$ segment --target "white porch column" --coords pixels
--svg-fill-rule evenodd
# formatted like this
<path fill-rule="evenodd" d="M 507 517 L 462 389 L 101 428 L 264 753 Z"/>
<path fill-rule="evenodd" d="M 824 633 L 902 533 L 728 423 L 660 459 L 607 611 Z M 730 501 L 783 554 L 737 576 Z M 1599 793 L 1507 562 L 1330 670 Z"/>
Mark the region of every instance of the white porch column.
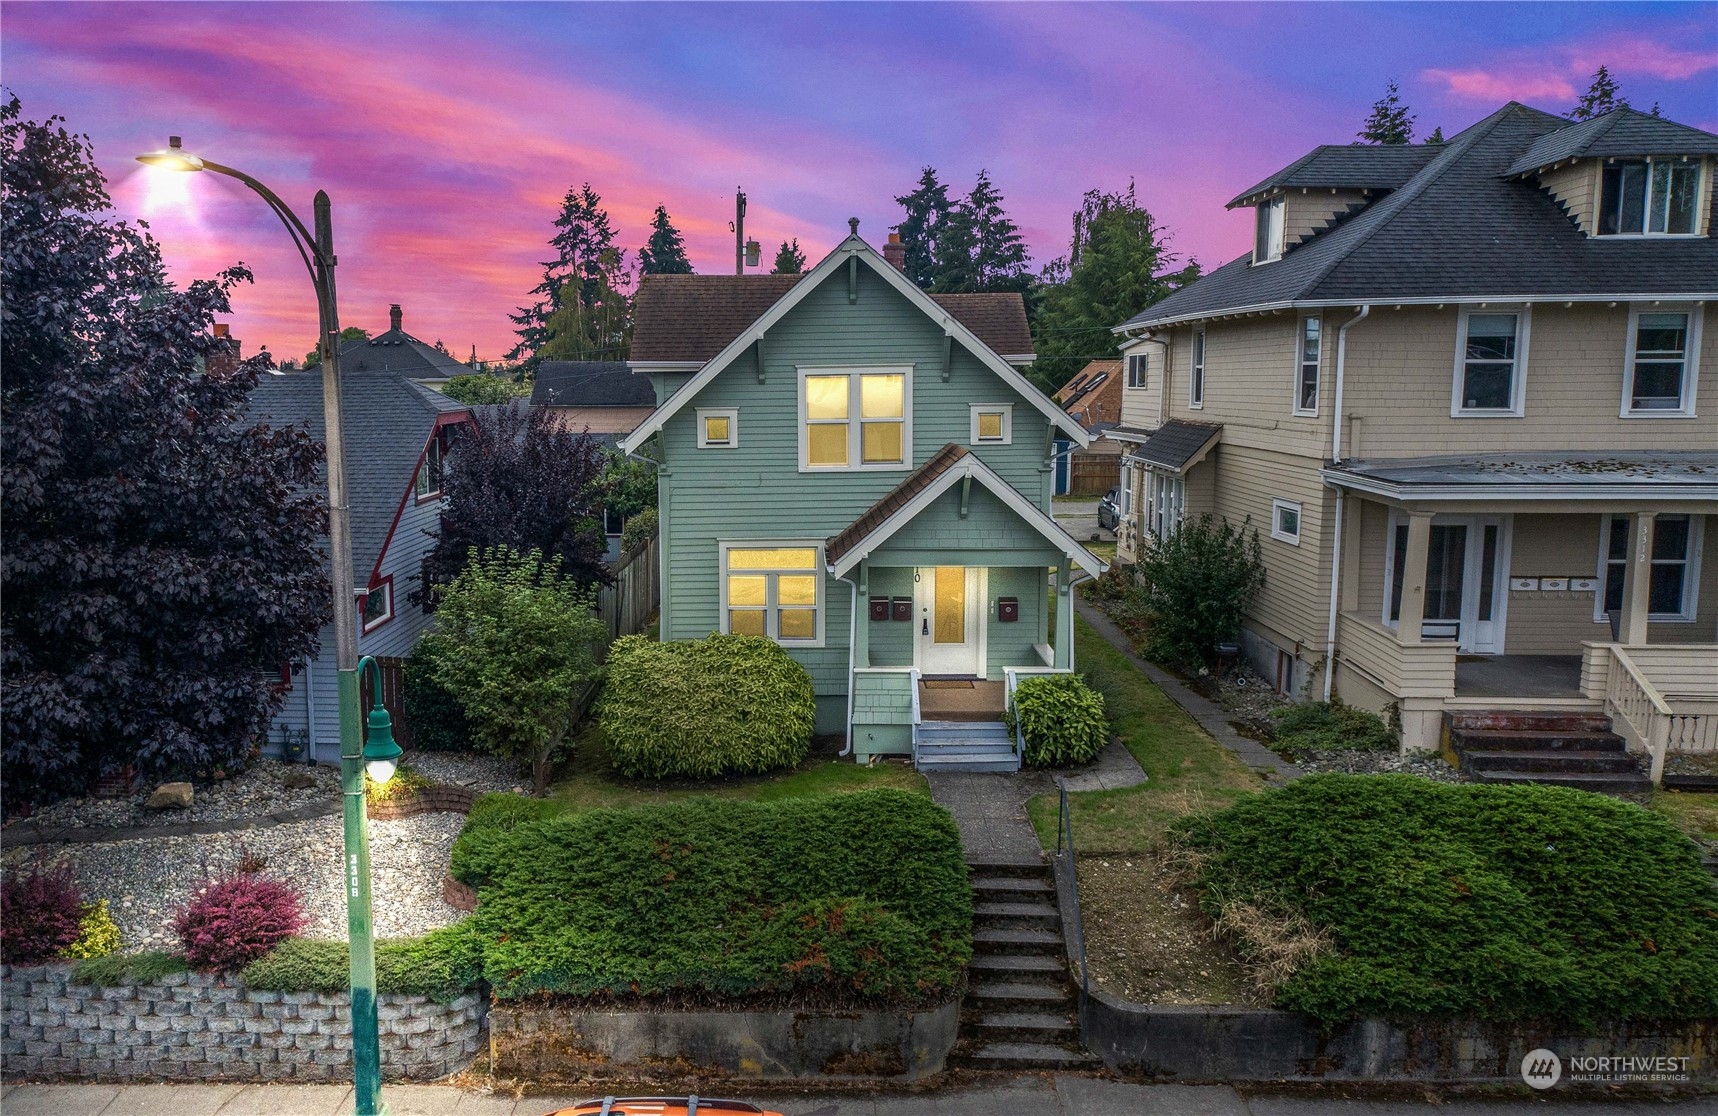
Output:
<path fill-rule="evenodd" d="M 854 591 L 859 598 L 852 610 L 854 629 L 850 634 L 853 650 L 854 667 L 870 667 L 868 643 L 870 622 L 869 607 L 868 560 L 861 560 L 857 568 Z"/>
<path fill-rule="evenodd" d="M 1634 516 L 1627 560 L 1624 567 L 1623 608 L 1619 630 L 1620 643 L 1631 646 L 1647 644 L 1650 603 L 1651 558 L 1655 529 L 1656 511 L 1641 511 Z"/>
<path fill-rule="evenodd" d="M 1057 607 L 1057 634 L 1054 646 L 1054 666 L 1058 668 L 1073 668 L 1074 601 L 1071 591 L 1071 563 L 1065 559 L 1062 565 L 1058 567 L 1056 579 Z"/>
<path fill-rule="evenodd" d="M 1429 536 L 1432 516 L 1430 512 L 1414 512 L 1409 515 L 1405 555 L 1400 556 L 1397 560 L 1403 563 L 1401 574 L 1403 584 L 1398 639 L 1403 644 L 1418 644 L 1422 642 Z"/>

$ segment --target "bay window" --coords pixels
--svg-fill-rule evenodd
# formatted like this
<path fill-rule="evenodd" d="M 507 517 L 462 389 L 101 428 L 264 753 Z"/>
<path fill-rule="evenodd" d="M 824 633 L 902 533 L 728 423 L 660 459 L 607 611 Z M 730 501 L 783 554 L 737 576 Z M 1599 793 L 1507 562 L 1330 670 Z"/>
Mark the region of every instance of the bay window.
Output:
<path fill-rule="evenodd" d="M 1175 533 L 1185 513 L 1185 479 L 1149 469 L 1145 477 L 1145 503 L 1144 528 L 1157 539 L 1166 539 Z"/>

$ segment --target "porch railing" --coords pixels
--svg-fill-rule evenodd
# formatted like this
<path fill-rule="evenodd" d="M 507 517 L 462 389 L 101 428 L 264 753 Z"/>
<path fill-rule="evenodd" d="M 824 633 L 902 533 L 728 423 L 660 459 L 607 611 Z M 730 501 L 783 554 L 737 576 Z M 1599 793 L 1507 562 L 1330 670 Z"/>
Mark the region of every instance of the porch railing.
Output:
<path fill-rule="evenodd" d="M 1396 632 L 1369 617 L 1351 611 L 1338 614 L 1338 659 L 1345 666 L 1356 671 L 1398 698 L 1447 698 L 1455 695 L 1456 642 L 1450 641 L 1403 643 Z"/>
<path fill-rule="evenodd" d="M 911 730 L 912 757 L 915 770 L 919 767 L 920 732 L 922 718 L 920 696 L 920 671 L 916 668 L 909 668 L 908 673 L 910 690 Z"/>
<path fill-rule="evenodd" d="M 1606 711 L 1619 722 L 1617 726 L 1629 742 L 1649 754 L 1653 784 L 1660 784 L 1668 753 L 1718 753 L 1718 672 L 1711 668 L 1718 659 L 1718 648 L 1703 646 L 1667 646 L 1637 647 L 1591 642 L 1584 644 L 1583 690 L 1591 696 L 1603 696 Z M 1680 684 L 1708 691 L 1689 694 L 1667 693 L 1667 687 Z"/>

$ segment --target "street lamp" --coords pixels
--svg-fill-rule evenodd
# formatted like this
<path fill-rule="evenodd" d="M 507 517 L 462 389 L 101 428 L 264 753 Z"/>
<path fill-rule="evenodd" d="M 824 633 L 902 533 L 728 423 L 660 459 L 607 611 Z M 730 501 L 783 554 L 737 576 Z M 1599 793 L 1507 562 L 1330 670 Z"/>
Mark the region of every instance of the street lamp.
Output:
<path fill-rule="evenodd" d="M 364 780 L 366 764 L 374 764 L 374 774 L 391 778 L 400 749 L 393 741 L 385 710 L 371 713 L 373 757 L 361 736 L 355 597 L 344 450 L 339 342 L 330 200 L 324 190 L 313 198 L 315 234 L 268 188 L 250 175 L 183 151 L 180 137 L 172 136 L 167 149 L 138 155 L 139 162 L 160 169 L 179 172 L 209 171 L 237 179 L 261 197 L 282 221 L 309 271 L 317 299 L 322 367 L 331 560 L 344 807 L 345 887 L 347 892 L 356 1116 L 380 1116 L 380 1069 L 374 950 L 371 928 L 370 874 Z M 376 692 L 379 707 L 381 690 L 378 666 Z"/>

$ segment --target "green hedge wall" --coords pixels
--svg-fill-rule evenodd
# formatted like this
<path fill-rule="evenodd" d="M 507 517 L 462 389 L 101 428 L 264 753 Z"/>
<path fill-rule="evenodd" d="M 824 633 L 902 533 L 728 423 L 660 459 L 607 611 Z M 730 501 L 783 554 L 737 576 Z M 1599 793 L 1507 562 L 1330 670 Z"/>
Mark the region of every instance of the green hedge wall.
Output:
<path fill-rule="evenodd" d="M 1245 800 L 1223 811 L 1185 819 L 1172 831 L 1176 842 L 1200 855 L 1201 905 L 1214 918 L 1231 902 L 1253 903 L 1276 915 L 1299 913 L 1332 935 L 1334 948 L 1299 968 L 1277 988 L 1276 1003 L 1333 1022 L 1359 1016 L 1469 1015 L 1500 1020 L 1551 1019 L 1586 1027 L 1600 1021 L 1718 1017 L 1718 895 L 1694 845 L 1663 817 L 1627 802 L 1584 791 L 1542 786 L 1447 785 L 1408 776 L 1320 775 Z"/>
<path fill-rule="evenodd" d="M 475 812 L 453 850 L 454 877 L 480 889 L 480 906 L 469 921 L 484 943 L 484 972 L 499 998 L 517 998 L 537 993 L 671 995 L 700 997 L 787 996 L 809 1003 L 921 1002 L 945 997 L 958 987 L 971 952 L 971 897 L 958 832 L 950 815 L 925 797 L 894 790 L 874 790 L 770 803 L 699 800 L 662 806 L 595 810 L 527 821 L 496 806 Z"/>
<path fill-rule="evenodd" d="M 811 676 L 772 640 L 763 637 L 713 634 L 705 639 L 657 643 L 636 635 L 617 640 L 610 646 L 605 687 L 599 700 L 600 722 L 614 766 L 625 775 L 648 778 L 681 777 L 705 778 L 730 773 L 756 773 L 797 765 L 808 753 L 816 716 Z"/>
<path fill-rule="evenodd" d="M 382 994 L 426 995 L 445 1002 L 476 984 L 481 975 L 482 950 L 468 920 L 415 938 L 379 941 L 376 945 L 377 991 Z M 261 991 L 296 991 L 339 992 L 349 989 L 349 947 L 345 941 L 290 938 L 244 968 L 241 975 L 246 987 Z"/>

